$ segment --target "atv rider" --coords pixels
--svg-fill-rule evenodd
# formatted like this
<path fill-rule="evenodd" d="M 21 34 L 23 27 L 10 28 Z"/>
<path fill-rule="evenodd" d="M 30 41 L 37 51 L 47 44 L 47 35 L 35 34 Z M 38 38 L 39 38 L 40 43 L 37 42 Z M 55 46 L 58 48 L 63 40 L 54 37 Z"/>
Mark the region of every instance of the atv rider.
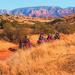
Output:
<path fill-rule="evenodd" d="M 60 39 L 60 35 L 59 32 L 56 32 L 54 38 L 55 39 Z"/>
<path fill-rule="evenodd" d="M 32 45 L 30 41 L 26 35 L 23 40 L 24 47 L 29 48 L 32 46 Z"/>
<path fill-rule="evenodd" d="M 22 49 L 23 47 L 22 38 L 20 38 L 19 41 L 19 48 Z"/>
<path fill-rule="evenodd" d="M 51 34 L 49 34 L 47 38 L 47 40 L 48 42 L 52 40 L 53 39 Z"/>
<path fill-rule="evenodd" d="M 46 42 L 46 38 L 44 37 L 44 33 L 41 33 L 37 42 L 39 43 L 37 44 L 40 44 Z"/>

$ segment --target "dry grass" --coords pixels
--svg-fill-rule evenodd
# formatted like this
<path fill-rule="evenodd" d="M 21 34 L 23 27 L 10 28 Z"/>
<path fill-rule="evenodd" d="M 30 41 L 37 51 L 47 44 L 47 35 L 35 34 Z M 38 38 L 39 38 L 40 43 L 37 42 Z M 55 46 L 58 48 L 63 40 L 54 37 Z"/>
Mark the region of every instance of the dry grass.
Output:
<path fill-rule="evenodd" d="M 23 50 L 19 50 L 10 57 L 3 61 L 1 59 L 0 64 L 0 75 L 75 75 L 75 34 L 71 34 L 73 35 L 62 35 L 61 40 L 57 40 L 50 43 L 46 43 L 39 46 L 37 46 L 34 48 Z M 31 39 L 36 40 L 37 36 L 36 34 L 34 37 L 33 35 Z M 34 42 L 35 44 L 35 41 Z"/>
<path fill-rule="evenodd" d="M 24 16 L 18 15 L 20 16 L 13 16 L 11 15 L 7 16 L 3 15 L 0 17 L 4 20 L 9 20 L 11 22 L 15 21 L 13 20 L 20 22 L 18 23 L 22 23 L 23 25 L 23 23 L 30 24 L 35 24 L 35 22 L 43 22 L 41 23 L 45 22 L 49 22 L 50 20 L 51 19 L 53 18 L 48 19 L 49 18 L 36 18 Z"/>

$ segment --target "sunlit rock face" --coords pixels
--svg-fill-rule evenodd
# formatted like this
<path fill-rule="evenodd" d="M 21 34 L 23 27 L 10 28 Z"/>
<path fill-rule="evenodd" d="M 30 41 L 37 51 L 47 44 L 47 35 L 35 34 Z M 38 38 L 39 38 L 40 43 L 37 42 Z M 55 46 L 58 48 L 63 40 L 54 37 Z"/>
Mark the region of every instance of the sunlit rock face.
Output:
<path fill-rule="evenodd" d="M 56 7 L 42 6 L 38 7 L 32 7 L 18 8 L 10 11 L 8 10 L 0 10 L 0 14 L 7 14 L 20 15 L 21 14 L 25 16 L 38 17 L 61 17 L 75 13 L 75 7 L 64 8 Z"/>

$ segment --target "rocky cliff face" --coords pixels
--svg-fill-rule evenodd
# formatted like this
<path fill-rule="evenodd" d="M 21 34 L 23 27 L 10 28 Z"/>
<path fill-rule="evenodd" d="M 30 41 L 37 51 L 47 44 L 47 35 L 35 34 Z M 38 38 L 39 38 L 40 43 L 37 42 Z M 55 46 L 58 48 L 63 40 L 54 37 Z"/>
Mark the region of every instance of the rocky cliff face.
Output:
<path fill-rule="evenodd" d="M 67 15 L 74 14 L 75 12 L 75 7 L 63 8 L 65 9 L 58 7 L 51 7 L 45 6 L 41 6 L 39 7 L 28 7 L 15 9 L 10 11 L 6 10 L 0 10 L 0 14 L 9 14 L 18 15 L 22 15 L 34 17 L 62 17 Z"/>

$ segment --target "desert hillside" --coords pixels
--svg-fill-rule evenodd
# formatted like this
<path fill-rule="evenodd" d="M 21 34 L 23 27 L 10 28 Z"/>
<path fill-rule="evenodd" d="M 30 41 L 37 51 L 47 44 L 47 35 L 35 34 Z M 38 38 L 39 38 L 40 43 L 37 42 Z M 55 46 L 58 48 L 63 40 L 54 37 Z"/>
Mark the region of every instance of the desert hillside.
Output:
<path fill-rule="evenodd" d="M 0 15 L 0 19 L 7 20 L 11 21 L 9 22 L 18 21 L 20 23 L 33 24 L 35 23 L 33 22 L 47 22 L 51 21 L 47 18 L 39 18 L 35 17 L 34 19 L 34 17 L 30 17 L 21 15 L 11 15 L 7 14 L 5 15 Z"/>
<path fill-rule="evenodd" d="M 4 60 L 0 60 L 0 75 L 75 75 L 75 34 L 65 35 L 63 35 L 62 33 L 61 38 L 60 40 L 55 40 L 51 42 L 42 44 L 42 45 L 34 47 L 30 49 L 20 50 L 18 49 L 16 53 L 14 53 L 9 57 L 8 57 L 3 61 Z M 34 38 L 31 39 L 34 40 L 35 37 L 36 40 L 37 36 L 31 36 L 34 37 Z"/>
<path fill-rule="evenodd" d="M 22 15 L 16 16 L 17 15 L 13 16 L 15 15 L 11 15 L 5 14 L 7 15 L 0 15 L 0 39 L 3 38 L 1 39 L 11 40 L 9 41 L 14 41 L 14 38 L 15 40 L 17 36 L 20 37 L 24 36 L 25 35 L 39 34 L 40 32 L 44 32 L 45 34 L 49 34 L 49 33 L 53 34 L 58 31 L 58 32 L 66 34 L 70 34 L 75 33 L 75 14 L 74 14 L 60 18 L 49 18 L 51 17 L 47 18 L 38 18 L 23 16 Z"/>

